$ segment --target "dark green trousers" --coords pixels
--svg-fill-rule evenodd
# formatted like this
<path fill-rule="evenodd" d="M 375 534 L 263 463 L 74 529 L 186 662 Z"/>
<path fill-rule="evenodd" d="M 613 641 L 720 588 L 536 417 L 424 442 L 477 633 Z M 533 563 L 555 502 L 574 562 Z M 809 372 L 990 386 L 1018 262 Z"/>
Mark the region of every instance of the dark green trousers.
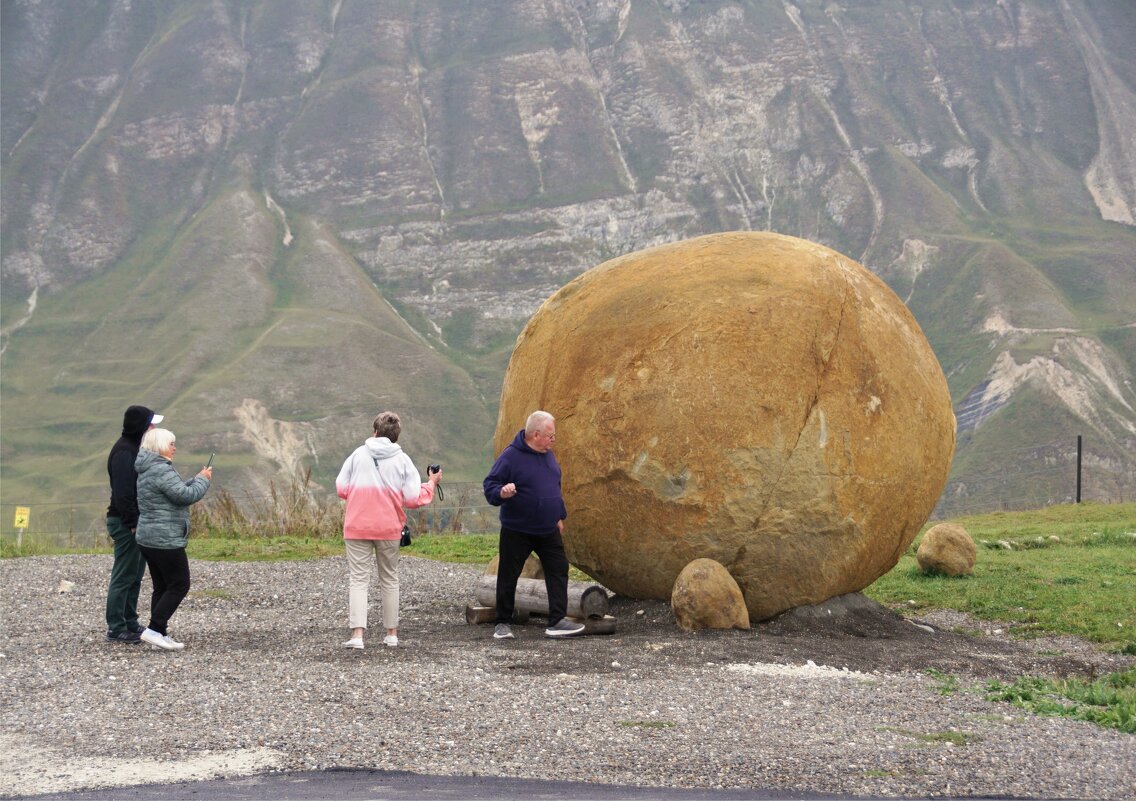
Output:
<path fill-rule="evenodd" d="M 137 603 L 146 564 L 136 542 L 134 533 L 117 517 L 107 517 L 107 531 L 114 544 L 114 560 L 108 590 L 106 606 L 106 618 L 108 631 L 115 633 L 124 632 L 138 625 Z"/>

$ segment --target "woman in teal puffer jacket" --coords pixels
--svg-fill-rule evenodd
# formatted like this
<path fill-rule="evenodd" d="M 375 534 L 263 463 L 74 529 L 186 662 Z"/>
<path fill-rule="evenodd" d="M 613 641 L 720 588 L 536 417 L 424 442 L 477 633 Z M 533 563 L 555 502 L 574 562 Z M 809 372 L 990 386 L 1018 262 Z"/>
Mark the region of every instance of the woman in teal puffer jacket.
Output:
<path fill-rule="evenodd" d="M 185 645 L 168 636 L 167 623 L 190 590 L 190 576 L 186 548 L 189 532 L 189 507 L 204 496 L 210 485 L 212 467 L 205 467 L 191 480 L 183 480 L 171 464 L 176 447 L 173 432 L 156 427 L 145 434 L 136 460 L 138 517 L 136 540 L 149 569 L 153 585 L 150 624 L 141 634 L 141 640 L 164 650 L 181 650 Z"/>

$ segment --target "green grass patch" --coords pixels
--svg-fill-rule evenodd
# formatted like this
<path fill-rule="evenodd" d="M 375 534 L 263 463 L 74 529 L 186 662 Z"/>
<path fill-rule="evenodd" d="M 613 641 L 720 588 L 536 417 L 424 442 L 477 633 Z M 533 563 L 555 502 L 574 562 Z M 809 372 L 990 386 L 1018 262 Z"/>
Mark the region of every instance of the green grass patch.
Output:
<path fill-rule="evenodd" d="M 439 561 L 462 564 L 485 565 L 498 554 L 498 534 L 469 534 L 467 535 L 426 535 L 414 537 L 412 545 L 402 550 L 405 554 L 418 556 Z"/>
<path fill-rule="evenodd" d="M 415 537 L 411 546 L 402 550 L 405 554 L 446 562 L 485 566 L 498 555 L 499 534 L 488 534 L 442 535 L 427 535 Z M 592 577 L 575 567 L 570 567 L 569 576 L 570 581 L 593 582 Z"/>
<path fill-rule="evenodd" d="M 61 546 L 50 540 L 34 536 L 27 536 L 18 546 L 15 539 L 9 536 L 0 538 L 0 558 L 9 558 L 43 556 L 51 556 L 63 554 L 96 554 L 113 552 L 109 539 L 104 536 L 100 538 L 103 544 L 79 546 Z"/>
<path fill-rule="evenodd" d="M 973 576 L 953 578 L 922 573 L 915 558 L 919 537 L 895 567 L 863 592 L 875 600 L 905 609 L 952 609 L 966 612 L 982 620 L 1005 621 L 1017 637 L 1064 633 L 1081 637 L 1115 651 L 1136 653 L 1136 612 L 1130 599 L 1136 596 L 1136 504 L 1085 504 L 1057 506 L 1029 512 L 1002 512 L 951 520 L 965 528 L 980 546 Z"/>
<path fill-rule="evenodd" d="M 1136 734 L 1136 667 L 1122 672 L 1109 674 L 1091 681 L 1075 679 L 1051 679 L 1032 677 L 1023 677 L 1010 684 L 993 681 L 986 685 L 986 699 L 992 701 L 1005 701 L 1038 715 L 1057 716 L 1086 721 L 1127 733 Z"/>
<path fill-rule="evenodd" d="M 215 537 L 192 537 L 186 550 L 190 558 L 214 561 L 289 561 L 308 560 L 343 554 L 344 548 L 342 539 L 295 536 L 238 539 Z"/>
<path fill-rule="evenodd" d="M 931 668 L 924 671 L 939 682 L 938 691 L 940 695 L 947 696 L 952 695 L 959 691 L 960 687 L 959 682 L 957 677 L 934 668 Z"/>

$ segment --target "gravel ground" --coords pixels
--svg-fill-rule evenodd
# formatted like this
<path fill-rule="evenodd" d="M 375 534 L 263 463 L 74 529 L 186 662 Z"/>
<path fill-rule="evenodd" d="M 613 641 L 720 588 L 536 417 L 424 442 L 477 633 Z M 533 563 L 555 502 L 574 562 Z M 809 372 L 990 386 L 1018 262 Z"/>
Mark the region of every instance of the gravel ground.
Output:
<path fill-rule="evenodd" d="M 489 626 L 467 626 L 463 616 L 481 570 L 404 557 L 400 647 L 346 651 L 346 578 L 343 558 L 275 563 L 192 562 L 194 589 L 173 620 L 170 632 L 188 645 L 181 653 L 105 643 L 102 607 L 111 557 L 95 555 L 0 560 L 0 724 L 0 795 L 8 796 L 287 770 L 370 768 L 447 775 L 489 775 L 690 788 L 757 788 L 865 795 L 1131 799 L 1136 793 L 1136 738 L 1082 722 L 1031 716 L 1007 704 L 985 702 L 979 690 L 985 680 L 1029 673 L 1054 675 L 1089 674 L 1135 663 L 1070 639 L 1023 643 L 1009 639 L 998 627 L 947 613 L 923 619 L 940 628 L 962 622 L 991 636 L 929 632 L 869 604 L 847 604 L 833 616 L 791 615 L 748 631 L 681 633 L 666 604 L 612 598 L 617 634 L 558 641 L 545 639 L 540 621 L 519 628 L 517 641 L 493 641 Z M 946 695 L 928 667 L 958 676 L 958 691 Z M 372 592 L 372 624 L 378 623 L 377 592 Z"/>

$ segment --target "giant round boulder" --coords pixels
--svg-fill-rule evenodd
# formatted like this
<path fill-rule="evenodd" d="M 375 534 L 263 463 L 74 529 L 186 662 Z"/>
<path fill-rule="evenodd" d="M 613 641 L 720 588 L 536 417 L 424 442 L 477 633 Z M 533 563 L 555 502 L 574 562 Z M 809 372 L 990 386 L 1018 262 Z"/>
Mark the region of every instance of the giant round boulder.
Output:
<path fill-rule="evenodd" d="M 895 565 L 927 519 L 945 484 L 955 444 L 955 422 L 946 380 L 931 348 L 905 304 L 878 278 L 854 261 L 826 247 L 797 238 L 767 233 L 723 233 L 647 249 L 600 264 L 564 286 L 538 309 L 518 338 L 505 377 L 494 444 L 499 453 L 533 410 L 544 409 L 557 417 L 556 453 L 563 470 L 562 487 L 569 512 L 563 539 L 571 562 L 620 595 L 667 600 L 679 571 L 694 559 L 710 558 L 724 565 L 740 586 L 753 621 L 864 588 Z"/>

